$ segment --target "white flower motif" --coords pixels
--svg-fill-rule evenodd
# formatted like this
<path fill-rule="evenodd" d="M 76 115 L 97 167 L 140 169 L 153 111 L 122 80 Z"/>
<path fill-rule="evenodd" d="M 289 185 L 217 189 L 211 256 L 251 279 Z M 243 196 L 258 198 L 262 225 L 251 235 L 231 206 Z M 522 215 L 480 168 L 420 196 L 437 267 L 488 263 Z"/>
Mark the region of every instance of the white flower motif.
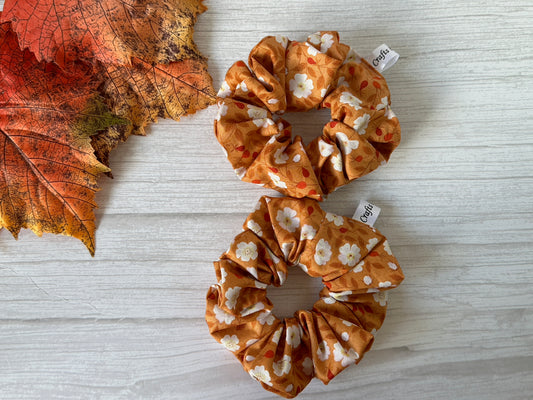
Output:
<path fill-rule="evenodd" d="M 270 99 L 267 101 L 269 105 L 270 104 L 276 104 L 280 101 L 277 99 L 274 98 Z"/>
<path fill-rule="evenodd" d="M 392 252 L 390 246 L 387 239 L 383 242 L 383 246 L 385 251 L 388 255 L 392 256 Z"/>
<path fill-rule="evenodd" d="M 308 36 L 308 40 L 309 42 L 314 44 L 317 45 L 321 43 L 321 37 L 319 33 L 319 31 Z"/>
<path fill-rule="evenodd" d="M 340 102 L 346 104 L 347 104 L 357 110 L 361 109 L 361 107 L 362 101 L 358 98 L 349 92 L 345 91 L 341 94 L 340 98 Z"/>
<path fill-rule="evenodd" d="M 252 345 L 257 342 L 258 342 L 259 339 L 251 339 L 247 341 L 245 347 L 248 347 Z M 247 361 L 254 361 L 252 360 L 256 358 L 252 356 L 248 356 L 246 357 Z M 252 359 L 249 359 L 250 358 Z"/>
<path fill-rule="evenodd" d="M 285 48 L 287 47 L 288 43 L 288 38 L 285 36 L 277 35 L 275 38 L 275 40 L 279 43 Z"/>
<path fill-rule="evenodd" d="M 317 56 L 319 52 L 316 48 L 308 43 L 305 43 L 307 47 L 307 51 L 309 55 L 313 56 Z"/>
<path fill-rule="evenodd" d="M 367 276 L 364 277 L 363 280 L 366 285 L 370 285 L 372 283 L 372 279 L 371 277 L 367 275 Z"/>
<path fill-rule="evenodd" d="M 226 290 L 225 294 L 226 300 L 225 304 L 228 309 L 232 309 L 235 307 L 241 288 L 242 287 L 233 287 L 235 288 L 230 288 Z"/>
<path fill-rule="evenodd" d="M 302 228 L 300 234 L 300 240 L 311 240 L 315 237 L 316 233 L 316 230 L 310 225 L 305 224 Z"/>
<path fill-rule="evenodd" d="M 306 357 L 302 363 L 303 371 L 306 375 L 311 375 L 313 372 L 313 368 L 314 368 L 312 360 L 310 357 Z"/>
<path fill-rule="evenodd" d="M 377 329 L 373 328 L 370 333 L 373 335 L 376 335 L 378 331 Z"/>
<path fill-rule="evenodd" d="M 289 232 L 294 232 L 300 225 L 300 219 L 296 216 L 297 214 L 296 210 L 292 209 L 286 206 L 283 210 L 279 210 L 277 213 L 276 219 L 282 228 L 283 228 Z"/>
<path fill-rule="evenodd" d="M 282 181 L 281 180 L 279 176 L 271 172 L 268 172 L 268 174 L 275 186 L 286 189 L 287 187 L 286 183 Z"/>
<path fill-rule="evenodd" d="M 331 222 L 335 222 L 333 223 L 337 226 L 342 226 L 344 222 L 344 218 L 341 216 L 331 213 L 327 212 L 326 215 L 326 219 Z"/>
<path fill-rule="evenodd" d="M 351 153 L 351 152 L 359 147 L 359 141 L 357 140 L 350 140 L 346 134 L 342 132 L 336 132 L 336 137 L 340 145 L 342 152 L 346 155 Z"/>
<path fill-rule="evenodd" d="M 254 278 L 258 279 L 258 275 L 257 270 L 255 267 L 247 267 L 246 269 L 248 273 L 254 277 Z"/>
<path fill-rule="evenodd" d="M 332 297 L 325 297 L 321 299 L 327 304 L 333 304 L 337 301 Z"/>
<path fill-rule="evenodd" d="M 383 307 L 387 305 L 388 295 L 389 294 L 385 291 L 380 291 L 378 292 L 373 294 L 374 301 Z"/>
<path fill-rule="evenodd" d="M 233 352 L 234 352 L 240 349 L 238 336 L 236 335 L 225 335 L 221 340 L 221 344 L 229 350 Z"/>
<path fill-rule="evenodd" d="M 282 284 L 284 283 L 286 279 L 286 275 L 283 271 L 279 270 L 278 269 L 277 274 L 281 285 Z"/>
<path fill-rule="evenodd" d="M 267 251 L 269 256 L 273 262 L 274 264 L 278 264 L 280 261 L 280 260 L 267 246 Z"/>
<path fill-rule="evenodd" d="M 316 246 L 315 251 L 314 258 L 315 262 L 319 265 L 325 265 L 330 259 L 332 254 L 330 245 L 326 240 L 322 239 L 320 239 Z"/>
<path fill-rule="evenodd" d="M 311 34 L 308 38 L 309 42 L 310 42 L 316 45 L 320 44 L 321 46 L 320 52 L 324 53 L 332 46 L 333 42 L 333 36 L 330 34 L 326 33 L 322 35 L 321 35 L 317 32 L 318 33 Z"/>
<path fill-rule="evenodd" d="M 248 116 L 252 119 L 262 119 L 267 118 L 268 115 L 267 110 L 263 109 L 263 108 L 248 104 L 247 106 L 248 110 L 247 109 Z"/>
<path fill-rule="evenodd" d="M 241 242 L 237 245 L 236 256 L 239 258 L 243 261 L 247 261 L 254 260 L 256 259 L 258 255 L 257 248 L 256 244 L 252 242 L 247 243 L 245 242 Z"/>
<path fill-rule="evenodd" d="M 215 305 L 214 308 L 215 318 L 221 323 L 230 324 L 235 318 L 234 316 L 226 312 L 221 308 L 217 305 Z"/>
<path fill-rule="evenodd" d="M 329 87 L 327 88 L 325 88 L 321 89 L 320 95 L 322 99 L 323 98 L 324 98 L 326 94 Z"/>
<path fill-rule="evenodd" d="M 342 340 L 344 341 L 348 341 L 349 339 L 349 334 L 347 332 L 343 332 L 341 335 Z"/>
<path fill-rule="evenodd" d="M 268 145 L 272 144 L 276 142 L 278 137 L 280 136 L 280 134 L 276 134 L 271 136 L 267 143 Z"/>
<path fill-rule="evenodd" d="M 390 107 L 388 107 L 385 112 L 384 116 L 388 118 L 389 120 L 395 118 L 396 116 L 395 114 Z"/>
<path fill-rule="evenodd" d="M 338 341 L 334 345 L 334 360 L 338 362 L 340 361 L 342 366 L 345 367 L 354 363 L 359 357 L 358 353 L 354 349 L 350 349 L 348 352 Z"/>
<path fill-rule="evenodd" d="M 254 124 L 258 127 L 266 128 L 271 125 L 274 125 L 274 121 L 268 117 L 267 110 L 256 106 L 251 105 L 247 105 L 248 111 L 247 110 L 248 115 L 252 120 Z"/>
<path fill-rule="evenodd" d="M 342 87 L 340 86 L 349 87 L 349 83 L 346 80 L 344 76 L 342 76 L 338 79 L 337 83 L 337 87 Z"/>
<path fill-rule="evenodd" d="M 256 288 L 263 289 L 267 288 L 268 285 L 263 283 L 256 280 L 255 283 Z"/>
<path fill-rule="evenodd" d="M 263 310 L 265 306 L 264 305 L 262 302 L 259 302 L 255 304 L 248 307 L 247 307 L 241 311 L 241 316 L 245 317 L 246 316 L 250 315 L 258 311 L 259 311 Z"/>
<path fill-rule="evenodd" d="M 328 359 L 330 355 L 330 349 L 326 341 L 324 339 L 318 346 L 317 351 L 317 355 L 321 361 L 324 361 Z"/>
<path fill-rule="evenodd" d="M 226 270 L 222 267 L 220 269 L 220 273 L 221 277 L 218 283 L 221 285 L 225 283 L 225 280 L 228 274 L 227 274 Z"/>
<path fill-rule="evenodd" d="M 332 45 L 334 41 L 333 42 L 333 37 L 331 34 L 327 34 L 322 35 L 320 40 L 321 44 L 321 51 L 322 53 L 326 53 L 327 51 Z"/>
<path fill-rule="evenodd" d="M 355 324 L 349 321 L 345 320 L 341 321 L 343 322 L 343 324 L 349 327 L 353 326 L 357 326 Z"/>
<path fill-rule="evenodd" d="M 320 154 L 324 157 L 329 157 L 334 151 L 334 146 L 325 142 L 326 141 L 320 140 L 319 141 L 319 148 Z"/>
<path fill-rule="evenodd" d="M 289 81 L 289 87 L 293 94 L 297 98 L 306 98 L 310 96 L 314 87 L 313 81 L 308 78 L 306 74 L 295 74 L 294 78 Z"/>
<path fill-rule="evenodd" d="M 293 384 L 289 384 L 285 389 L 286 392 L 289 393 L 293 390 L 294 387 Z"/>
<path fill-rule="evenodd" d="M 378 286 L 380 287 L 378 288 L 388 288 L 392 286 L 392 283 L 389 281 L 385 281 L 383 282 L 379 282 Z"/>
<path fill-rule="evenodd" d="M 218 106 L 218 110 L 216 118 L 217 121 L 220 121 L 221 117 L 225 116 L 226 115 L 228 110 L 228 106 L 221 102 L 217 103 Z"/>
<path fill-rule="evenodd" d="M 388 263 L 389 268 L 393 270 L 397 270 L 398 266 L 395 263 L 389 262 Z"/>
<path fill-rule="evenodd" d="M 300 154 L 296 154 L 293 158 L 293 162 L 297 163 L 298 162 L 299 162 L 301 158 Z"/>
<path fill-rule="evenodd" d="M 262 230 L 261 226 L 255 221 L 253 220 L 249 220 L 247 223 L 247 228 L 253 232 L 258 236 L 261 237 L 263 233 Z"/>
<path fill-rule="evenodd" d="M 343 171 L 343 160 L 341 155 L 339 154 L 335 156 L 334 155 L 331 159 L 331 162 L 335 170 L 341 172 Z"/>
<path fill-rule="evenodd" d="M 235 174 L 241 179 L 246 175 L 247 171 L 248 170 L 244 167 L 241 167 L 234 170 Z"/>
<path fill-rule="evenodd" d="M 360 258 L 361 256 L 359 247 L 355 244 L 351 245 L 347 243 L 342 246 L 339 249 L 340 254 L 339 254 L 338 258 L 343 265 L 347 265 L 353 267 Z"/>
<path fill-rule="evenodd" d="M 248 93 L 248 89 L 246 84 L 244 80 L 240 82 L 236 87 L 236 89 L 240 89 L 242 91 L 246 93 L 247 91 Z"/>
<path fill-rule="evenodd" d="M 281 327 L 277 330 L 276 330 L 272 336 L 272 342 L 275 342 L 273 343 L 278 344 L 281 337 L 282 331 L 283 331 L 283 327 Z"/>
<path fill-rule="evenodd" d="M 298 263 L 297 266 L 301 268 L 305 273 L 308 273 L 308 269 L 307 266 L 301 263 Z"/>
<path fill-rule="evenodd" d="M 284 355 L 282 359 L 278 361 L 273 363 L 272 367 L 274 372 L 277 376 L 281 376 L 289 373 L 289 372 L 291 368 L 291 357 L 288 355 Z"/>
<path fill-rule="evenodd" d="M 361 57 L 352 49 L 350 49 L 344 62 L 344 64 L 351 62 L 357 63 L 357 64 L 361 63 Z"/>
<path fill-rule="evenodd" d="M 275 164 L 285 164 L 289 158 L 289 156 L 285 153 L 284 152 L 286 148 L 287 147 L 281 147 L 283 148 L 278 148 L 274 154 L 274 158 Z"/>
<path fill-rule="evenodd" d="M 366 247 L 369 252 L 378 244 L 379 240 L 376 238 L 371 238 L 366 246 Z"/>
<path fill-rule="evenodd" d="M 301 341 L 301 336 L 300 327 L 297 325 L 291 325 L 287 327 L 286 334 L 286 341 L 291 347 L 295 348 L 299 346 Z"/>
<path fill-rule="evenodd" d="M 247 355 L 245 358 L 245 359 L 247 362 L 251 362 L 251 361 L 255 360 L 255 357 L 250 355 Z"/>
<path fill-rule="evenodd" d="M 218 97 L 223 98 L 227 97 L 232 94 L 232 91 L 230 87 L 226 81 L 223 81 L 219 90 L 217 94 Z"/>
<path fill-rule="evenodd" d="M 249 370 L 249 373 L 252 378 L 256 380 L 264 383 L 268 385 L 268 386 L 272 386 L 271 378 L 269 373 L 264 366 L 260 365 L 261 366 L 257 366 L 253 369 Z"/>
<path fill-rule="evenodd" d="M 376 110 L 386 109 L 387 108 L 389 104 L 388 103 L 388 97 L 386 96 L 381 99 L 381 103 L 376 107 Z"/>
<path fill-rule="evenodd" d="M 261 325 L 266 325 L 264 324 L 271 325 L 275 322 L 275 320 L 276 318 L 272 315 L 271 311 L 268 310 L 258 315 L 257 320 Z"/>
<path fill-rule="evenodd" d="M 364 261 L 364 260 L 359 263 L 353 268 L 352 268 L 351 272 L 356 273 L 358 273 L 363 271 Z"/>
<path fill-rule="evenodd" d="M 344 302 L 348 301 L 349 297 L 348 296 L 352 294 L 352 291 L 344 291 L 342 292 L 330 292 L 330 296 L 336 300 L 342 302 Z"/>
<path fill-rule="evenodd" d="M 354 124 L 353 128 L 357 131 L 359 135 L 364 135 L 368 126 L 368 124 L 370 120 L 370 116 L 369 114 L 365 114 L 362 116 L 357 118 L 354 122 Z"/>

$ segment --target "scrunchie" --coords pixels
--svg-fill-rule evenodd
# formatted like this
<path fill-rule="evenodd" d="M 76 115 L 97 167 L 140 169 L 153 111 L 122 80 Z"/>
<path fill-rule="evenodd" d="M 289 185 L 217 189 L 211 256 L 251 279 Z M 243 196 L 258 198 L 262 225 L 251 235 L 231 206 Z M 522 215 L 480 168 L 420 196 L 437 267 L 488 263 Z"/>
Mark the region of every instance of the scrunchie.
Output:
<path fill-rule="evenodd" d="M 386 290 L 396 287 L 403 279 L 403 274 L 384 236 L 374 229 L 356 220 L 324 212 L 316 201 L 310 199 L 272 198 L 266 196 L 261 198 L 255 211 L 250 214 L 244 225 L 245 230 L 236 237 L 229 250 L 214 264 L 218 282 L 209 289 L 207 296 L 206 319 L 211 335 L 238 358 L 246 371 L 266 389 L 287 398 L 295 397 L 315 376 L 326 384 L 350 364 L 359 362 L 372 345 L 375 331 L 381 327 L 386 311 Z M 297 311 L 292 318 L 279 319 L 272 313 L 273 305 L 266 296 L 267 285 L 282 286 L 290 266 L 299 266 L 311 276 L 320 277 L 325 285 L 311 311 Z"/>
<path fill-rule="evenodd" d="M 337 188 L 376 169 L 380 164 L 385 163 L 400 141 L 400 124 L 390 108 L 390 94 L 384 77 L 345 44 L 339 43 L 338 32 L 320 32 L 310 36 L 306 42 L 289 41 L 286 37 L 265 37 L 249 54 L 249 67 L 242 61 L 238 61 L 229 69 L 219 92 L 219 110 L 215 123 L 216 137 L 225 150 L 228 158 L 240 179 L 274 189 L 293 197 L 308 197 L 319 200 Z M 331 108 L 331 121 L 324 126 L 323 134 L 304 147 L 300 135 L 291 140 L 291 124 L 278 116 L 287 111 L 307 111 L 314 108 Z"/>

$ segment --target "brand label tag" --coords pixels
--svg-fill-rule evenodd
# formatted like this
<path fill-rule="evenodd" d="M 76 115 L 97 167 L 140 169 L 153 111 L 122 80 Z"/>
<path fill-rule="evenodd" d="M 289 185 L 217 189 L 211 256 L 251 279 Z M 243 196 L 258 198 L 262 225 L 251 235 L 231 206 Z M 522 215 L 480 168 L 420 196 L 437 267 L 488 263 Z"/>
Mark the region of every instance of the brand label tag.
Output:
<path fill-rule="evenodd" d="M 379 73 L 383 72 L 390 68 L 397 62 L 400 57 L 398 53 L 391 49 L 385 44 L 383 44 L 374 50 L 370 56 L 366 57 L 366 61 L 372 65 Z"/>
<path fill-rule="evenodd" d="M 364 200 L 361 200 L 354 214 L 353 219 L 357 220 L 366 224 L 372 227 L 377 219 L 382 209 Z"/>

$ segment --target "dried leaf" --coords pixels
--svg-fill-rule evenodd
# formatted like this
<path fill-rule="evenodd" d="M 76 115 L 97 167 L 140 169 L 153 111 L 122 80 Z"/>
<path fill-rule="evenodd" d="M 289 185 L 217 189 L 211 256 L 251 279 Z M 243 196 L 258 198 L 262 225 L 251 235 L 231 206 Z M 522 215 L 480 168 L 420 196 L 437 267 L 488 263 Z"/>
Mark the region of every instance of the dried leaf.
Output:
<path fill-rule="evenodd" d="M 211 78 L 207 71 L 207 65 L 204 60 L 194 59 L 171 63 L 167 65 L 153 65 L 142 60 L 134 58 L 131 66 L 103 65 L 101 74 L 107 78 L 101 89 L 102 93 L 107 99 L 112 112 L 131 121 L 131 125 L 111 128 L 108 132 L 101 133 L 93 137 L 93 146 L 100 161 L 108 165 L 108 154 L 118 143 L 127 139 L 131 133 L 144 135 L 147 123 L 154 122 L 159 118 L 171 118 L 177 121 L 181 116 L 193 113 L 214 103 L 215 95 Z"/>
<path fill-rule="evenodd" d="M 94 255 L 94 212 L 95 205 L 94 194 L 98 190 L 97 177 L 108 169 L 97 161 L 89 137 L 98 130 L 123 121 L 107 112 L 94 93 L 101 81 L 94 78 L 91 67 L 83 64 L 74 65 L 68 74 L 61 70 L 54 64 L 39 63 L 31 52 L 20 50 L 16 35 L 12 32 L 8 23 L 0 24 L 0 227 L 6 227 L 16 238 L 21 228 L 29 228 L 40 236 L 43 232 L 60 233 L 78 238 L 86 245 L 90 252 Z"/>
<path fill-rule="evenodd" d="M 44 0 L 6 0 L 4 6 L 3 21 L 12 21 L 14 30 L 18 35 L 22 48 L 28 48 L 35 53 L 38 60 L 54 61 L 63 67 L 74 60 L 81 59 L 92 62 L 96 59 L 104 63 L 129 64 L 132 57 L 138 57 L 149 63 L 165 63 L 186 59 L 194 59 L 198 57 L 198 52 L 193 41 L 193 27 L 198 15 L 207 9 L 200 0 Z"/>

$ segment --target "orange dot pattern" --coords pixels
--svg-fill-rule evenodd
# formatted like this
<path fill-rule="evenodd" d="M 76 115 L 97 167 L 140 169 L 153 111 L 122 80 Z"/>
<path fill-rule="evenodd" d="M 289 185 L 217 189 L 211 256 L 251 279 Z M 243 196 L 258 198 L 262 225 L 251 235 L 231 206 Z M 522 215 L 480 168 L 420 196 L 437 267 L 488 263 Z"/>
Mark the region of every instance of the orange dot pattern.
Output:
<path fill-rule="evenodd" d="M 237 236 L 229 248 L 214 265 L 218 282 L 210 288 L 207 294 L 206 320 L 212 336 L 234 354 L 242 364 L 244 369 L 266 389 L 286 398 L 292 398 L 298 395 L 315 376 L 326 384 L 349 365 L 359 362 L 372 345 L 375 333 L 381 326 L 385 317 L 388 290 L 398 286 L 403 279 L 403 274 L 384 236 L 375 229 L 355 220 L 323 211 L 313 199 L 273 198 L 264 196 L 243 224 L 244 231 Z M 268 285 L 281 286 L 284 282 L 290 268 L 299 267 L 312 277 L 321 277 L 324 285 L 319 299 L 310 311 L 297 311 L 292 318 L 278 319 L 273 312 L 273 305 L 265 294 Z"/>
<path fill-rule="evenodd" d="M 337 188 L 372 171 L 387 161 L 400 142 L 401 134 L 399 122 L 390 107 L 390 93 L 384 77 L 347 45 L 340 43 L 338 32 L 319 32 L 309 36 L 306 42 L 289 41 L 286 37 L 268 36 L 253 48 L 249 56 L 248 65 L 243 61 L 236 62 L 228 71 L 218 94 L 219 111 L 215 123 L 215 133 L 236 173 L 240 179 L 267 187 L 296 198 L 308 197 L 319 201 Z M 323 128 L 322 134 L 306 146 L 299 135 L 292 138 L 292 125 L 280 116 L 287 112 L 301 112 L 328 107 L 331 111 L 331 120 Z"/>

